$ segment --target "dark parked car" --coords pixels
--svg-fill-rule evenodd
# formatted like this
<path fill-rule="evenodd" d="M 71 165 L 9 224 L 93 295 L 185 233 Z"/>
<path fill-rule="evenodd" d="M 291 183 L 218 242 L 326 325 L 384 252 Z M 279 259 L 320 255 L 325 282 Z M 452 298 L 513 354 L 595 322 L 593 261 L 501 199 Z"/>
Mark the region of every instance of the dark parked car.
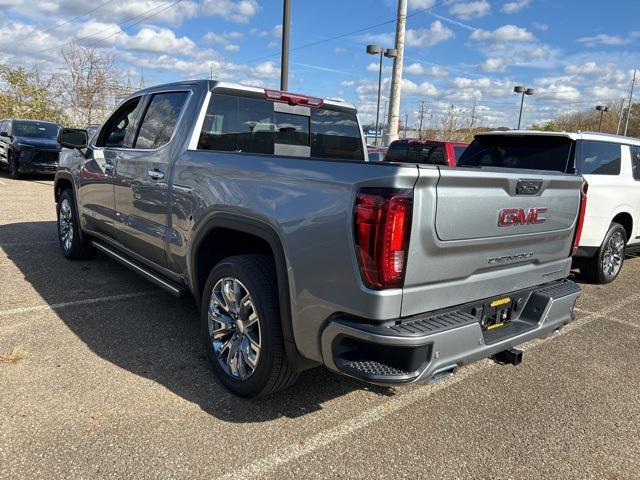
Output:
<path fill-rule="evenodd" d="M 0 122 L 0 168 L 6 166 L 12 178 L 18 178 L 24 173 L 55 173 L 58 165 L 59 155 L 61 148 L 57 141 L 57 136 L 61 127 L 56 123 L 32 120 L 25 120 L 5 119 Z"/>
<path fill-rule="evenodd" d="M 426 164 L 441 165 L 455 167 L 456 161 L 468 146 L 468 144 L 457 142 L 425 140 L 409 139 L 405 139 L 392 142 L 385 156 L 384 160 L 390 162 L 404 162 Z"/>
<path fill-rule="evenodd" d="M 387 149 L 382 147 L 367 145 L 369 161 L 374 162 L 379 162 L 383 161 L 387 151 Z"/>

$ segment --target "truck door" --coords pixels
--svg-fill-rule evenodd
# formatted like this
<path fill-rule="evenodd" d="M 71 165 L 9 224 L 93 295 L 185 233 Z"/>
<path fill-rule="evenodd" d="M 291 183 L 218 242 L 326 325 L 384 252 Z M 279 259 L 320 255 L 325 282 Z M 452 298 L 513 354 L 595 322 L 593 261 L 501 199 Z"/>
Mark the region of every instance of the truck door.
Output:
<path fill-rule="evenodd" d="M 118 241 L 132 252 L 160 266 L 166 266 L 165 243 L 168 229 L 169 167 L 172 158 L 170 142 L 182 111 L 190 92 L 186 91 L 173 91 L 153 94 L 146 98 L 143 105 L 141 119 L 138 123 L 131 148 L 120 152 L 116 169 L 115 184 L 115 205 L 118 219 L 117 228 Z"/>
<path fill-rule="evenodd" d="M 116 215 L 114 193 L 114 179 L 115 169 L 120 155 L 129 148 L 129 140 L 140 103 L 141 97 L 136 97 L 126 102 L 108 119 L 94 144 L 90 145 L 86 153 L 87 160 L 83 165 L 79 175 L 78 202 L 79 214 L 86 230 L 115 238 L 115 231 Z"/>

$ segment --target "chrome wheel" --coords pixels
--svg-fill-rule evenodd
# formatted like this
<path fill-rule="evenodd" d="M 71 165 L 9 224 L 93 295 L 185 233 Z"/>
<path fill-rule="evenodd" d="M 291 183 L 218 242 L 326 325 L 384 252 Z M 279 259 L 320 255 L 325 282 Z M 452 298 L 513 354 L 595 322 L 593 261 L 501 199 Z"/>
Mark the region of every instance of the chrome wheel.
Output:
<path fill-rule="evenodd" d="M 232 377 L 242 380 L 249 378 L 256 370 L 260 356 L 261 344 L 260 324 L 254 303 L 247 289 L 237 278 L 225 277 L 217 281 L 213 289 L 208 308 L 208 330 L 211 343 L 215 354 L 220 365 L 225 372 Z"/>
<path fill-rule="evenodd" d="M 610 238 L 605 247 L 602 258 L 602 269 L 605 275 L 609 277 L 615 277 L 618 273 L 622 265 L 624 254 L 625 242 L 623 234 L 619 231 L 616 231 Z"/>
<path fill-rule="evenodd" d="M 59 212 L 59 236 L 64 249 L 67 253 L 71 249 L 73 240 L 73 218 L 72 209 L 68 199 L 64 198 L 61 202 Z"/>

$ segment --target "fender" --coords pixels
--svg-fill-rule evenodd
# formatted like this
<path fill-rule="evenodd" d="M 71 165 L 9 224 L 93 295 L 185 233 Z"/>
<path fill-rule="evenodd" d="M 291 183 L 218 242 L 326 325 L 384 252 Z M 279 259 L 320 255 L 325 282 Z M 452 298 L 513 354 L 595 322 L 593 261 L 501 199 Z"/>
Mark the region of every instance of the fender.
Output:
<path fill-rule="evenodd" d="M 282 241 L 276 230 L 265 221 L 251 217 L 230 214 L 225 212 L 210 212 L 201 221 L 195 232 L 187 255 L 189 284 L 199 306 L 201 302 L 201 291 L 204 286 L 199 284 L 195 262 L 196 254 L 202 242 L 211 231 L 217 228 L 223 228 L 240 232 L 255 236 L 267 242 L 273 252 L 277 278 L 281 324 L 287 358 L 294 369 L 300 371 L 317 365 L 318 364 L 300 355 L 297 349 L 294 336 L 292 321 L 290 294 L 287 263 Z"/>

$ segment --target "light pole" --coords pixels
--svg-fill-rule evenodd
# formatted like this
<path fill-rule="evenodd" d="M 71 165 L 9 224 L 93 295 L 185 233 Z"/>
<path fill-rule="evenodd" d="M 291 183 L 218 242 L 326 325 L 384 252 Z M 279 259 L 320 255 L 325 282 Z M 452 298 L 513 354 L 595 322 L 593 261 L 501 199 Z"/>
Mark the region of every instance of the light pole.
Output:
<path fill-rule="evenodd" d="M 280 89 L 284 91 L 288 90 L 289 62 L 290 25 L 291 9 L 291 5 L 290 0 L 284 0 L 283 9 L 283 22 L 282 39 L 281 62 L 281 80 Z"/>
<path fill-rule="evenodd" d="M 517 93 L 522 94 L 520 109 L 517 129 L 520 130 L 521 125 L 521 121 L 523 109 L 524 97 L 526 95 L 532 95 L 536 92 L 533 88 L 529 88 L 522 86 L 518 86 L 514 87 L 514 92 Z"/>
<path fill-rule="evenodd" d="M 601 130 L 603 115 L 604 113 L 609 111 L 610 110 L 608 106 L 597 105 L 596 108 L 597 111 L 600 111 L 600 116 L 599 123 L 598 132 L 601 132 Z"/>
<path fill-rule="evenodd" d="M 366 50 L 368 54 L 375 55 L 379 55 L 379 78 L 377 96 L 377 109 L 376 113 L 375 136 L 374 145 L 378 146 L 377 145 L 378 138 L 379 118 L 380 104 L 381 90 L 382 72 L 382 68 L 383 56 L 390 58 L 395 58 L 397 55 L 397 49 L 387 49 L 383 48 L 378 45 L 372 44 L 374 45 L 367 45 Z"/>

